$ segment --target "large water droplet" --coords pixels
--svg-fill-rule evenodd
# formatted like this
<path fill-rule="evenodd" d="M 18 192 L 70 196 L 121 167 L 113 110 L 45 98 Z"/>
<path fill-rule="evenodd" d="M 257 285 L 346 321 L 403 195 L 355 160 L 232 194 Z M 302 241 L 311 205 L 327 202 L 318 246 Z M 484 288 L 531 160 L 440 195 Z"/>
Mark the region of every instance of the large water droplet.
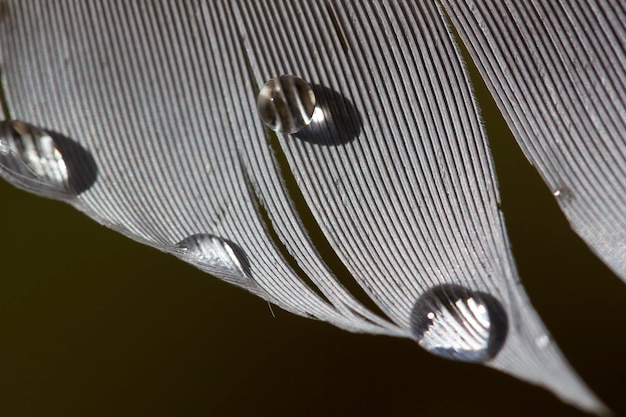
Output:
<path fill-rule="evenodd" d="M 209 234 L 197 234 L 187 237 L 176 245 L 178 250 L 177 254 L 186 261 L 192 264 L 202 270 L 232 283 L 249 287 L 252 282 L 249 273 L 249 264 L 242 250 L 238 246 L 231 242 L 220 237 Z"/>
<path fill-rule="evenodd" d="M 260 90 L 257 103 L 259 115 L 266 126 L 275 131 L 280 133 L 293 134 L 303 129 L 311 123 L 316 109 L 316 96 L 311 86 L 303 80 L 293 75 L 283 75 L 268 81 Z"/>
<path fill-rule="evenodd" d="M 469 362 L 484 362 L 494 357 L 503 345 L 508 329 L 506 313 L 499 302 L 494 298 L 486 293 L 476 292 L 454 285 L 443 285 L 430 290 L 421 296 L 414 306 L 411 317 L 411 327 L 413 335 L 421 347 L 434 354 L 445 358 Z"/>
<path fill-rule="evenodd" d="M 37 127 L 18 120 L 8 120 L 0 123 L 0 175 L 17 186 L 39 194 L 50 196 L 61 194 L 72 194 L 69 182 L 68 168 L 62 154 L 55 141 L 49 133 Z"/>

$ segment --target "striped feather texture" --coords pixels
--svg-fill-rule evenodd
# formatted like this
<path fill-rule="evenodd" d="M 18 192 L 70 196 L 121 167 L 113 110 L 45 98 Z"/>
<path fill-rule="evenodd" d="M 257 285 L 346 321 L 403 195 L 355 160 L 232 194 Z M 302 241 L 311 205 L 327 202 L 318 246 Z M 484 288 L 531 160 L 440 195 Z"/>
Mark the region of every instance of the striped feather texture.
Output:
<path fill-rule="evenodd" d="M 624 2 L 611 0 L 575 1 L 554 0 L 521 2 L 444 0 L 448 12 L 526 156 L 542 175 L 574 229 L 615 273 L 626 281 L 626 117 L 626 6 Z"/>
<path fill-rule="evenodd" d="M 490 154 L 460 57 L 438 5 L 428 2 L 386 1 L 170 1 L 78 0 L 58 2 L 14 0 L 0 24 L 3 75 L 11 116 L 66 137 L 78 151 L 68 154 L 71 176 L 93 179 L 79 188 L 71 204 L 101 223 L 143 243 L 175 255 L 296 314 L 326 321 L 349 331 L 417 338 L 412 329 L 417 301 L 436 287 L 464 288 L 449 298 L 456 301 L 466 292 L 487 294 L 498 302 L 497 317 L 505 337 L 501 347 L 485 359 L 485 364 L 552 390 L 564 400 L 587 410 L 601 411 L 604 407 L 567 365 L 521 289 L 505 233 Z M 268 130 L 258 115 L 257 96 L 265 81 L 284 74 L 294 74 L 311 84 L 321 112 L 321 119 L 291 136 Z M 227 254 L 227 272 L 206 265 L 217 254 Z M 487 309 L 468 297 L 457 305 L 478 305 L 475 316 L 485 321 Z M 209 236 L 194 258 L 189 237 Z M 482 326 L 476 342 L 485 343 L 490 326 Z"/>

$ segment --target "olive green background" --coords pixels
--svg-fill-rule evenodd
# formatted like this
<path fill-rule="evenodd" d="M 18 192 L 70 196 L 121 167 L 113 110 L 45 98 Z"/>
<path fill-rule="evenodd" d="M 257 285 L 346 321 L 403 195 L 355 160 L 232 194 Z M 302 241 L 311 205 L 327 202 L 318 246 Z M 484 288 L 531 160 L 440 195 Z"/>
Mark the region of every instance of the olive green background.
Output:
<path fill-rule="evenodd" d="M 153 249 L 142 246 L 96 224 L 69 206 L 26 194 L 0 182 L 0 198 L 0 416 L 14 417 L 55 416 L 428 416 L 572 416 L 584 414 L 560 402 L 548 392 L 481 366 L 447 361 L 427 354 L 411 341 L 346 333 L 326 324 L 299 318 L 274 307 L 275 318 L 266 303 Z M 571 363 L 615 412 L 626 415 L 626 286 L 599 261 L 569 227 L 550 192 L 524 158 L 486 93 L 478 89 L 499 177 L 503 211 L 521 277 L 533 303 Z"/>

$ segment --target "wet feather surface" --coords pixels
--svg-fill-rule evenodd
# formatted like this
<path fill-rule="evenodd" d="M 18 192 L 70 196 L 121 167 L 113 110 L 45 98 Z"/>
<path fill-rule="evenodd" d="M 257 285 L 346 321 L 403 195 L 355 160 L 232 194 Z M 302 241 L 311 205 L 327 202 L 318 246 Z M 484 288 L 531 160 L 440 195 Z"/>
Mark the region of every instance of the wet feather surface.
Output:
<path fill-rule="evenodd" d="M 3 76 L 13 117 L 52 131 L 61 132 L 89 152 L 98 174 L 90 185 L 80 189 L 72 203 L 96 220 L 136 240 L 166 251 L 299 315 L 320 319 L 350 331 L 412 337 L 433 352 L 467 350 L 467 345 L 489 354 L 451 356 L 480 359 L 483 363 L 551 389 L 564 400 L 597 412 L 603 407 L 566 364 L 521 289 L 504 228 L 490 153 L 459 55 L 439 9 L 435 5 L 400 2 L 324 2 L 315 7 L 309 2 L 206 2 L 186 1 L 143 3 L 104 1 L 71 3 L 71 8 L 40 2 L 10 4 L 12 13 L 2 22 Z M 270 132 L 258 117 L 257 96 L 265 81 L 283 74 L 296 74 L 311 85 L 322 115 L 294 135 Z M 67 154 L 76 176 L 86 175 L 88 165 Z M 443 300 L 423 303 L 435 293 Z M 430 333 L 415 329 L 425 326 L 434 328 Z M 424 334 L 438 335 L 424 343 Z"/>

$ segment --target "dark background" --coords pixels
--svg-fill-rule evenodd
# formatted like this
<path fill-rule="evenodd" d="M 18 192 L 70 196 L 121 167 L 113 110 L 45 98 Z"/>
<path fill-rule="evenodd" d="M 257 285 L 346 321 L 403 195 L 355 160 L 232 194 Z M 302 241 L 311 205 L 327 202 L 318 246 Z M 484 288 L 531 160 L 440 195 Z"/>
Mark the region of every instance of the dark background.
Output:
<path fill-rule="evenodd" d="M 2 182 L 0 186 L 0 370 L 0 416 L 24 417 L 45 416 L 353 416 L 571 416 L 584 415 L 542 390 L 481 366 L 450 362 L 427 354 L 411 341 L 345 333 L 326 324 L 296 317 L 274 307 L 275 319 L 266 303 L 155 250 L 144 247 L 102 227 L 66 205 L 28 195 Z M 478 88 L 501 185 L 502 204 L 520 275 L 533 303 L 569 360 L 594 390 L 619 414 L 626 414 L 626 286 L 601 263 L 569 228 L 552 195 L 531 166 L 526 162 L 486 94 Z"/>

